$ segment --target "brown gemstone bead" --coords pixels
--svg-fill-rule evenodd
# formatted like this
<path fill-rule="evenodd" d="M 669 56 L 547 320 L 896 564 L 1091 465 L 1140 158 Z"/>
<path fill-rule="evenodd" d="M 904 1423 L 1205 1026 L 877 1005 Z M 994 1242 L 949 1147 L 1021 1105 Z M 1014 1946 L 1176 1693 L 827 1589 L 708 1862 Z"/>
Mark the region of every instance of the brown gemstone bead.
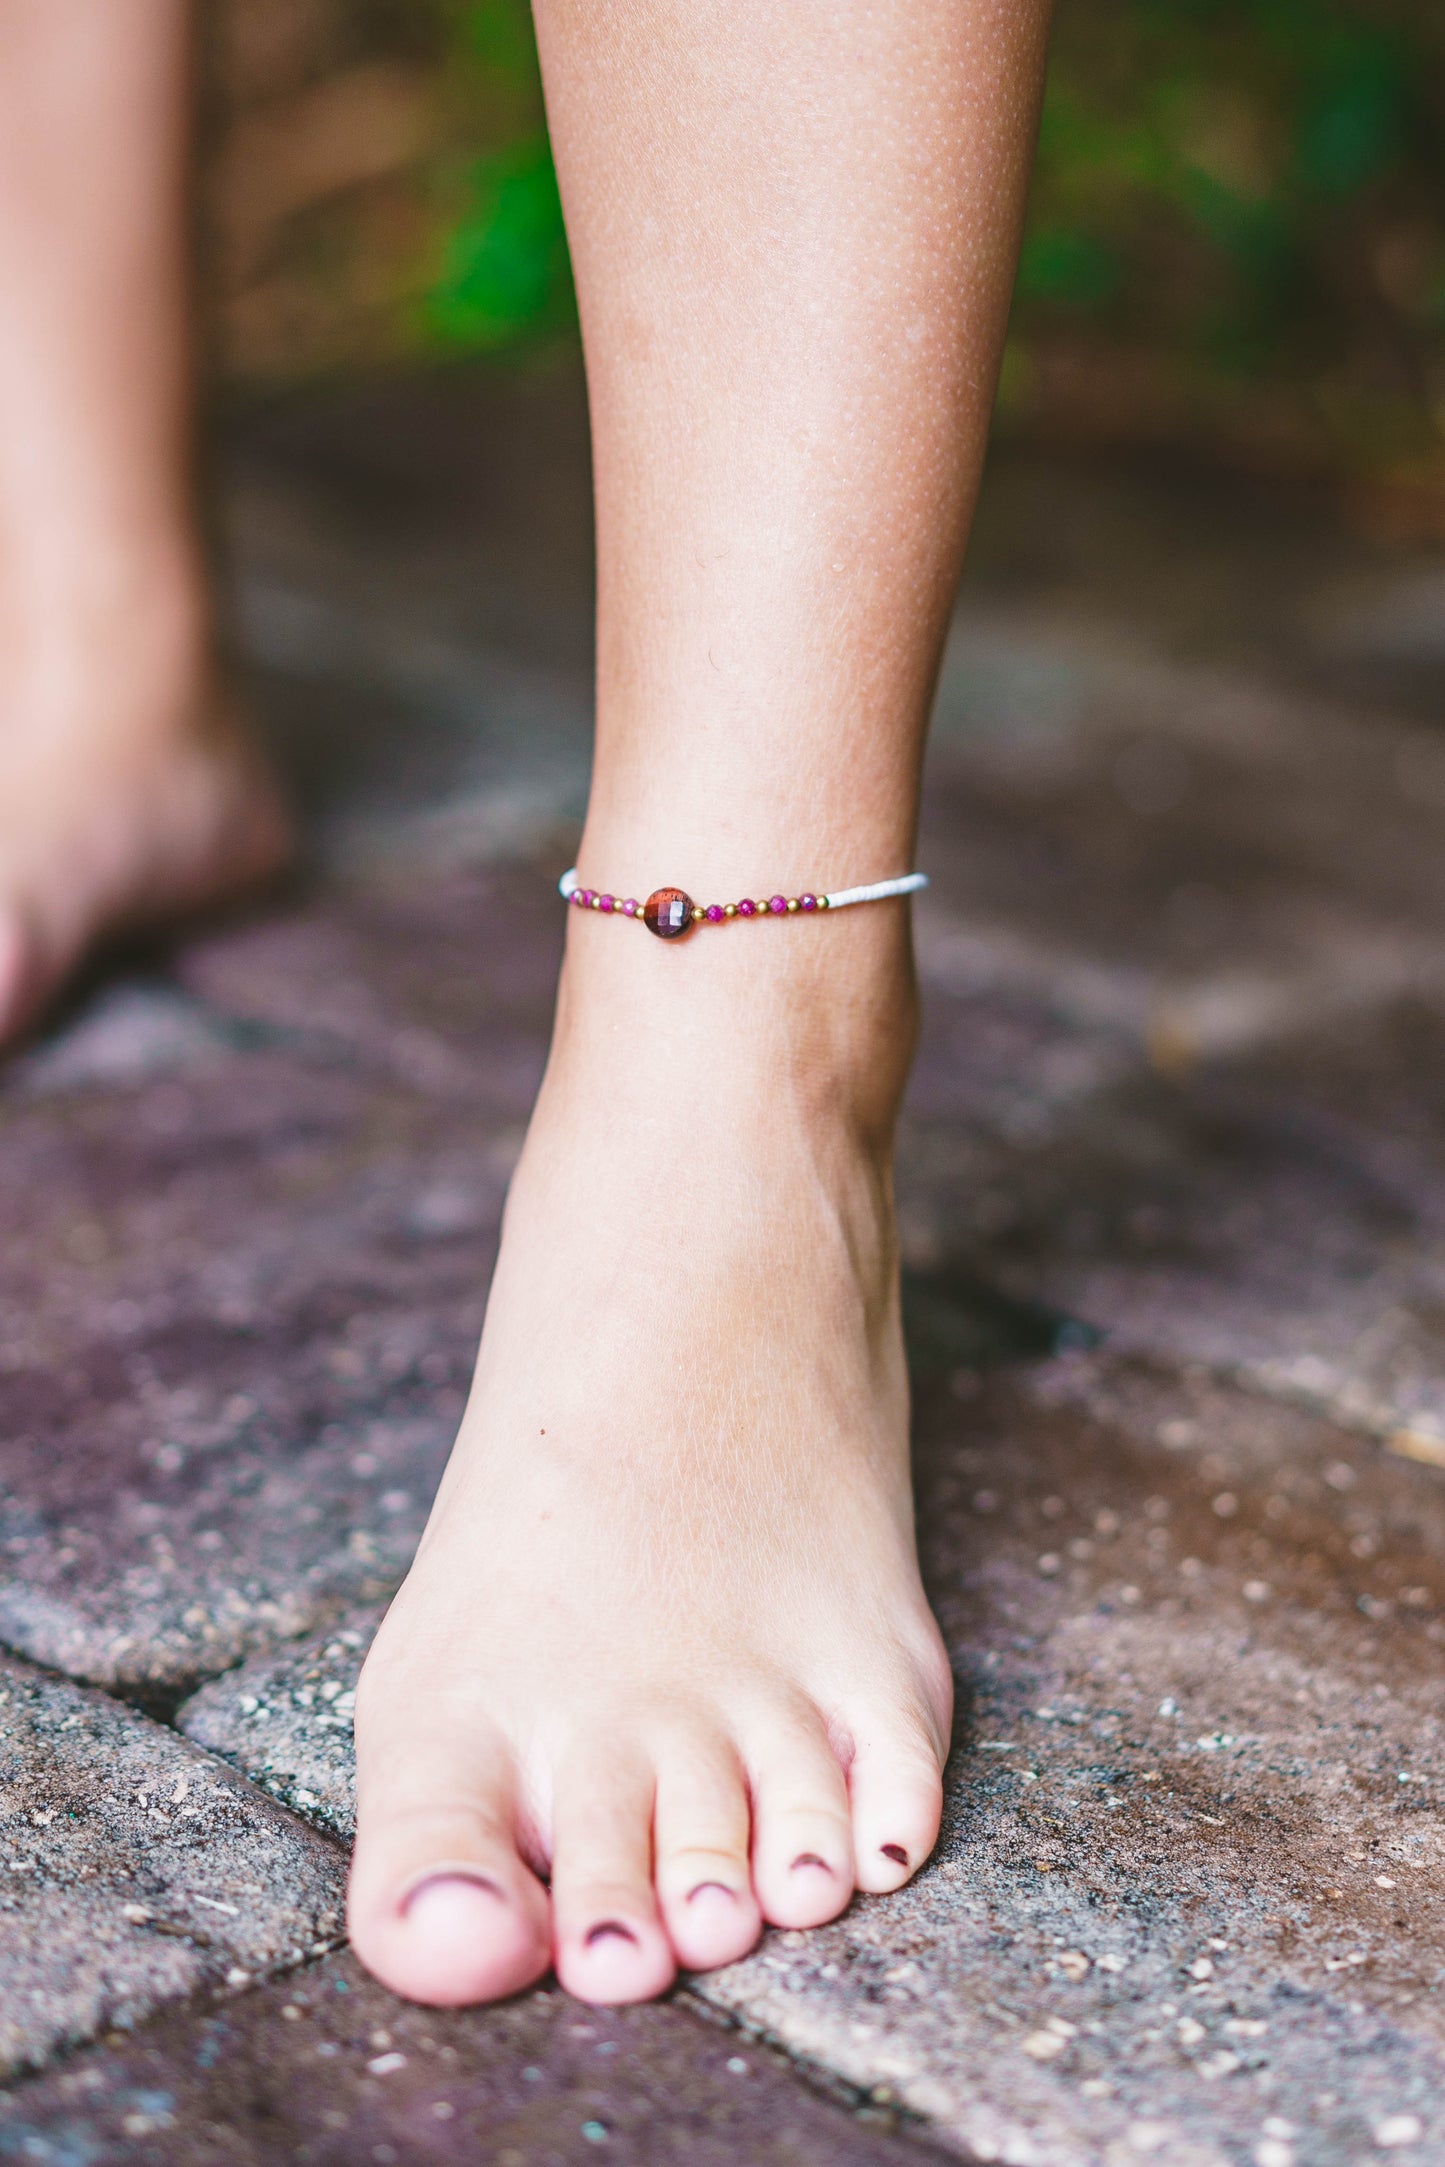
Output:
<path fill-rule="evenodd" d="M 662 939 L 675 939 L 689 932 L 693 924 L 694 903 L 685 892 L 673 887 L 657 890 L 648 897 L 643 910 L 644 921 L 650 931 Z"/>

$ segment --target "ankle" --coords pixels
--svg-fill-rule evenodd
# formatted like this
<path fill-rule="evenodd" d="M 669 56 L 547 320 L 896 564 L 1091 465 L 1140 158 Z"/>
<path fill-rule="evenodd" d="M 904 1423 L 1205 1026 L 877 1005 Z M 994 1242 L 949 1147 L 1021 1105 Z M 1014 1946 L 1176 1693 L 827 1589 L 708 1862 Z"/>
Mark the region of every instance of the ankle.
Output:
<path fill-rule="evenodd" d="M 912 1057 L 917 1027 L 917 996 L 906 904 L 890 901 L 837 914 L 704 926 L 677 944 L 659 942 L 633 921 L 569 912 L 567 955 L 560 996 L 553 1066 L 584 1090 L 595 1087 L 598 1064 L 630 1063 L 635 1048 L 647 1077 L 718 1110 L 770 1104 L 776 1119 L 786 1104 L 809 1129 L 842 1123 L 873 1157 L 887 1155 Z"/>

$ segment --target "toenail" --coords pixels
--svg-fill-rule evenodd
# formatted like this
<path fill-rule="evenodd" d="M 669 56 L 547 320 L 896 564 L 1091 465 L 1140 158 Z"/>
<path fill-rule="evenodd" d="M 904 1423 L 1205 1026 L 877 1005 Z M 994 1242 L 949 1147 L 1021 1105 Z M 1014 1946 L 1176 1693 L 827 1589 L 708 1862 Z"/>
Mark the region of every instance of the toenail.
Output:
<path fill-rule="evenodd" d="M 404 1917 L 420 1898 L 441 1890 L 475 1888 L 503 1902 L 506 1898 L 500 1886 L 490 1877 L 463 1867 L 448 1866 L 425 1873 L 402 1897 L 399 1907 Z"/>
<path fill-rule="evenodd" d="M 806 1853 L 798 1856 L 793 1863 L 792 1870 L 796 1871 L 806 1868 L 820 1869 L 831 1876 L 833 1870 L 826 1860 L 816 1854 Z"/>
<path fill-rule="evenodd" d="M 636 1945 L 638 1937 L 628 1926 L 617 1920 L 605 1920 L 594 1925 L 588 1932 L 585 1938 L 585 1945 L 590 1948 L 608 1938 L 618 1938 Z"/>
<path fill-rule="evenodd" d="M 714 1880 L 700 1883 L 689 1892 L 686 1902 L 691 1903 L 710 1891 L 715 1891 L 723 1894 L 731 1900 L 736 1902 L 736 1892 L 725 1884 Z"/>
<path fill-rule="evenodd" d="M 882 1855 L 900 1866 L 908 1866 L 908 1854 L 902 1846 L 890 1843 L 881 1846 Z"/>

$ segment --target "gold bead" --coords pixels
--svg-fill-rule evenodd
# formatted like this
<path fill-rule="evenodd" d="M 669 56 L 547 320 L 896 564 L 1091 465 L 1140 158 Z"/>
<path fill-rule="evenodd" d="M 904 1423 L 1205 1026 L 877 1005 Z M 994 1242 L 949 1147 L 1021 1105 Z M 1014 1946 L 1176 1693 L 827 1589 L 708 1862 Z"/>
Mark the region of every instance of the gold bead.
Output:
<path fill-rule="evenodd" d="M 797 898 L 788 898 L 786 905 L 786 909 L 789 914 L 794 914 L 798 912 L 800 906 Z"/>
<path fill-rule="evenodd" d="M 694 905 L 692 909 L 691 916 L 693 922 L 700 922 L 706 917 L 705 908 L 700 905 Z"/>
<path fill-rule="evenodd" d="M 817 899 L 819 910 L 827 910 L 830 906 L 829 897 L 825 894 L 820 894 Z"/>
<path fill-rule="evenodd" d="M 591 901 L 590 906 L 593 910 L 600 910 L 600 894 L 594 894 Z"/>
<path fill-rule="evenodd" d="M 739 912 L 736 904 L 730 903 L 724 906 L 724 917 L 728 919 L 735 918 Z"/>
<path fill-rule="evenodd" d="M 757 899 L 755 906 L 756 912 L 760 915 L 770 915 L 770 910 L 769 902 L 765 899 Z"/>

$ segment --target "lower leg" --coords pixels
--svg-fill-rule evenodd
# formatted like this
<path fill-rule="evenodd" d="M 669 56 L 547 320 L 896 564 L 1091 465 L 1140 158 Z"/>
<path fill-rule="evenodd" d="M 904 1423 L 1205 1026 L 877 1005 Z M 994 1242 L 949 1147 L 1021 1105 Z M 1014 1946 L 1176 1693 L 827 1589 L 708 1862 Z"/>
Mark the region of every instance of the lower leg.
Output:
<path fill-rule="evenodd" d="M 351 1921 L 361 1956 L 401 1992 L 445 2002 L 508 1992 L 555 1961 L 564 1983 L 592 1999 L 630 2000 L 746 1949 L 763 1919 L 806 1926 L 908 1878 L 935 1839 L 950 1684 L 914 1559 L 889 1155 L 914 1025 L 905 906 L 708 930 L 674 951 L 630 923 L 572 911 L 553 1055 L 511 1198 L 472 1400 L 420 1554 L 368 1664 L 358 1707 L 359 1833 Z M 663 0 L 545 0 L 538 24 L 580 298 L 594 420 L 600 561 L 598 759 L 580 866 L 589 883 L 638 896 L 673 879 L 706 901 L 844 885 L 908 869 L 926 712 L 983 447 L 1041 77 L 1044 6 L 910 0 L 886 11 L 731 0 L 700 18 Z"/>
<path fill-rule="evenodd" d="M 21 1024 L 97 934 L 118 923 L 201 900 L 272 862 L 284 844 L 279 810 L 239 737 L 211 669 L 209 601 L 193 511 L 185 189 L 189 124 L 189 11 L 181 0 L 0 0 L 0 286 L 7 304 L 0 350 L 0 1041 Z"/>

